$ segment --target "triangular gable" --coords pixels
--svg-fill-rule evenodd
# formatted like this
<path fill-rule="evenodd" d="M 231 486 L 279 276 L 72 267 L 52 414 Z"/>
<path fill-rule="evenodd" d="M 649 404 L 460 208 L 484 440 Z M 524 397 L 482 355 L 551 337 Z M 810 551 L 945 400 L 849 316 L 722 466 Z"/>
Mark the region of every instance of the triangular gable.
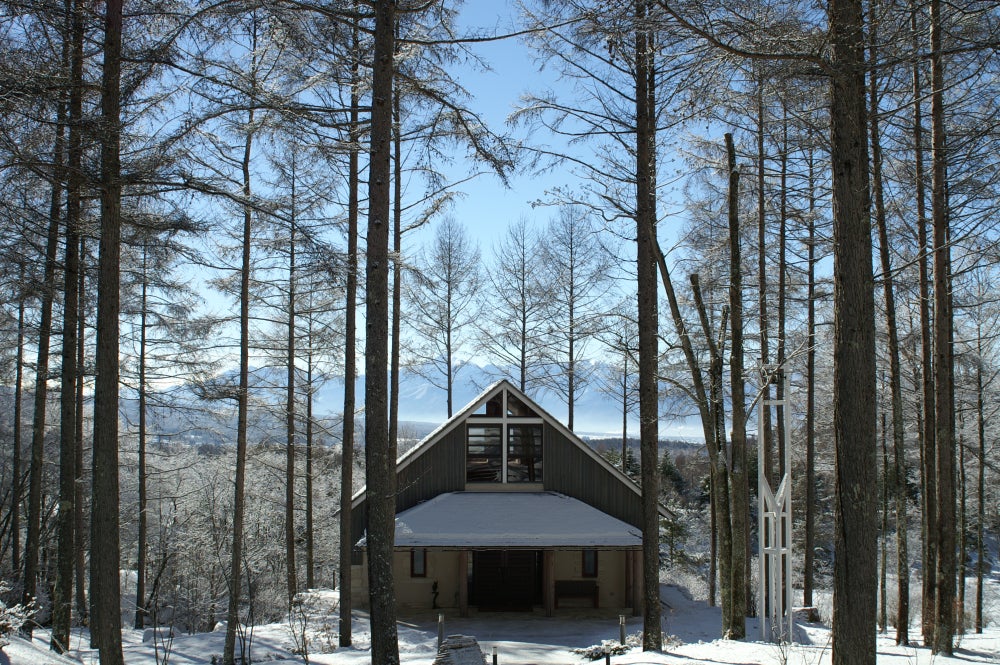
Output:
<path fill-rule="evenodd" d="M 505 389 L 536 414 L 597 463 L 608 471 L 620 482 L 641 498 L 641 489 L 634 481 L 590 447 L 579 437 L 506 379 L 502 379 L 489 386 L 462 409 L 425 437 L 415 446 L 397 459 L 396 470 L 397 474 L 421 455 L 432 447 L 449 433 L 464 422 L 491 399 Z M 352 498 L 352 508 L 357 508 L 365 499 L 366 487 L 362 487 Z M 669 518 L 674 516 L 664 507 L 659 504 L 659 512 L 662 517 Z"/>

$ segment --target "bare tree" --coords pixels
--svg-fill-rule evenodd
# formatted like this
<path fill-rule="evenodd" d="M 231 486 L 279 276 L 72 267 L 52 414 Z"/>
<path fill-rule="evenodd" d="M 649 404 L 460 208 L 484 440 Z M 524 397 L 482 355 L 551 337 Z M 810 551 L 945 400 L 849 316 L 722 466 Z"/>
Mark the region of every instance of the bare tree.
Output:
<path fill-rule="evenodd" d="M 91 580 L 93 616 L 92 632 L 99 648 L 101 662 L 110 665 L 123 665 L 121 623 L 120 584 L 118 441 L 119 352 L 121 200 L 122 189 L 120 160 L 122 13 L 122 0 L 107 0 L 105 7 L 100 135 L 101 149 L 101 233 L 99 257 L 96 377 L 94 407 L 93 473 L 91 551 Z"/>
<path fill-rule="evenodd" d="M 544 375 L 541 365 L 544 359 L 547 330 L 545 313 L 548 300 L 540 275 L 541 261 L 541 244 L 539 238 L 530 228 L 526 219 L 522 218 L 509 226 L 502 242 L 495 248 L 493 263 L 481 292 L 485 302 L 489 303 L 477 324 L 477 335 L 482 351 L 499 365 L 495 371 L 502 374 L 513 373 L 513 383 L 521 390 L 530 394 L 542 387 Z"/>
<path fill-rule="evenodd" d="M 546 231 L 542 254 L 551 299 L 548 305 L 548 316 L 551 327 L 548 344 L 549 372 L 546 384 L 565 399 L 567 406 L 567 426 L 573 430 L 575 405 L 578 394 L 590 381 L 590 372 L 585 362 L 587 346 L 601 328 L 611 266 L 611 258 L 601 242 L 590 211 L 579 205 L 564 205 L 550 222 Z"/>
<path fill-rule="evenodd" d="M 387 369 L 389 358 L 387 333 L 388 323 L 388 241 L 390 221 L 390 169 L 396 4 L 394 0 L 379 0 L 375 5 L 374 69 L 372 86 L 371 155 L 368 183 L 369 198 L 366 268 L 365 440 L 368 519 L 367 544 L 372 640 L 372 661 L 388 665 L 399 664 L 393 568 L 393 548 L 395 524 L 396 442 L 388 437 L 388 420 Z"/>
<path fill-rule="evenodd" d="M 437 226 L 429 245 L 417 257 L 413 276 L 407 291 L 410 313 L 406 322 L 417 336 L 411 351 L 417 363 L 415 369 L 435 386 L 445 390 L 449 419 L 454 411 L 454 382 L 464 363 L 461 354 L 469 339 L 469 330 L 479 316 L 479 296 L 482 280 L 479 249 L 469 238 L 463 225 L 450 216 L 446 216 Z"/>

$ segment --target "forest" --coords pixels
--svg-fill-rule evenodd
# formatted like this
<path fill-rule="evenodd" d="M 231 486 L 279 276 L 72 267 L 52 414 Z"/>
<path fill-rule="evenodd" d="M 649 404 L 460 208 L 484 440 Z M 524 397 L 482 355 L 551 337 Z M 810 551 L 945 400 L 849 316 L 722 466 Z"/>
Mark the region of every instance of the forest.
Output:
<path fill-rule="evenodd" d="M 282 619 L 301 590 L 340 589 L 339 646 L 351 645 L 350 496 L 367 486 L 372 663 L 399 663 L 391 569 L 396 457 L 418 438 L 399 417 L 401 377 L 416 376 L 430 388 L 422 399 L 453 414 L 460 385 L 506 378 L 525 394 L 561 403 L 569 430 L 582 396 L 599 394 L 616 412 L 599 450 L 641 483 L 643 506 L 643 649 L 663 649 L 658 581 L 677 569 L 703 580 L 708 601 L 722 607 L 721 637 L 741 639 L 756 608 L 757 478 L 792 477 L 796 594 L 810 608 L 818 592 L 832 592 L 833 663 L 874 664 L 876 629 L 951 655 L 961 635 L 1000 620 L 984 610 L 983 583 L 997 564 L 1000 512 L 996 433 L 1000 251 L 1000 8 L 988 0 L 831 0 L 824 5 L 793 0 L 518 0 L 492 12 L 448 0 L 3 0 L 0 4 L 0 575 L 4 612 L 22 631 L 51 630 L 51 649 L 65 652 L 73 626 L 86 625 L 103 664 L 122 663 L 122 628 L 170 624 L 195 633 L 226 622 L 224 663 L 235 663 L 245 627 Z M 468 83 L 498 68 L 480 48 L 497 44 L 532 59 L 540 78 L 525 80 L 502 123 L 491 122 Z M 534 177 L 554 184 L 495 229 L 456 212 L 470 181 L 512 188 Z M 696 423 L 700 445 L 660 447 L 675 422 Z M 339 385 L 337 404 L 321 398 L 329 385 Z M 661 524 L 660 502 L 679 517 Z"/>

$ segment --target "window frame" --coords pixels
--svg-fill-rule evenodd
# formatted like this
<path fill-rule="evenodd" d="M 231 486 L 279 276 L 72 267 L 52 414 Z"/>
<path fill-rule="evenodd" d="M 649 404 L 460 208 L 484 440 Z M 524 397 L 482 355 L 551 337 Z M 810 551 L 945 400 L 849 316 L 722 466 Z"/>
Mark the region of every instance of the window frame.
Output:
<path fill-rule="evenodd" d="M 581 577 L 588 578 L 597 578 L 599 575 L 599 552 L 595 549 L 586 549 L 581 551 Z M 592 568 L 588 568 L 588 555 L 592 555 Z"/>
<path fill-rule="evenodd" d="M 427 576 L 428 561 L 426 548 L 412 548 L 410 551 L 410 578 L 426 578 Z M 418 572 L 417 567 L 417 553 L 419 552 L 422 565 L 422 570 Z"/>
<path fill-rule="evenodd" d="M 466 487 L 514 486 L 536 487 L 543 484 L 544 468 L 541 473 L 542 478 L 531 480 L 508 480 L 510 453 L 510 428 L 514 426 L 540 426 L 539 456 L 544 464 L 545 437 L 545 419 L 537 415 L 511 415 L 508 402 L 509 397 L 515 399 L 526 409 L 528 408 L 515 396 L 509 395 L 507 389 L 503 389 L 500 394 L 502 397 L 499 403 L 501 407 L 500 415 L 486 415 L 482 413 L 469 414 L 465 422 L 465 466 L 466 472 L 465 481 Z M 469 457 L 470 429 L 492 427 L 499 427 L 500 435 L 500 469 L 499 478 L 495 480 L 469 480 Z M 496 396 L 485 403 L 497 405 Z"/>

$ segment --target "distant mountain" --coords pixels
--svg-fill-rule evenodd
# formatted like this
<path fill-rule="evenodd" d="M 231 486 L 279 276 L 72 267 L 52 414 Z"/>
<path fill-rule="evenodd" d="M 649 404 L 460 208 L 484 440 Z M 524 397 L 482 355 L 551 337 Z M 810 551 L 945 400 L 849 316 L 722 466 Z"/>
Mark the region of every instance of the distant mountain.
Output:
<path fill-rule="evenodd" d="M 404 368 L 401 372 L 400 387 L 399 420 L 438 425 L 447 419 L 446 393 L 412 370 Z M 592 386 L 577 394 L 574 429 L 580 436 L 621 436 L 622 414 L 614 400 Z M 502 373 L 500 369 L 490 366 L 482 367 L 470 364 L 463 367 L 457 376 L 453 400 L 455 411 L 459 410 L 478 395 Z M 314 407 L 318 413 L 338 414 L 342 411 L 343 397 L 343 382 L 335 379 L 323 386 L 316 397 Z M 565 403 L 560 396 L 550 391 L 529 395 L 554 417 L 565 425 L 568 411 Z M 684 422 L 661 426 L 661 437 L 700 440 L 700 424 Z M 630 434 L 638 435 L 638 417 L 630 415 L 628 425 Z M 356 384 L 357 395 L 363 399 L 364 377 L 360 377 Z"/>

